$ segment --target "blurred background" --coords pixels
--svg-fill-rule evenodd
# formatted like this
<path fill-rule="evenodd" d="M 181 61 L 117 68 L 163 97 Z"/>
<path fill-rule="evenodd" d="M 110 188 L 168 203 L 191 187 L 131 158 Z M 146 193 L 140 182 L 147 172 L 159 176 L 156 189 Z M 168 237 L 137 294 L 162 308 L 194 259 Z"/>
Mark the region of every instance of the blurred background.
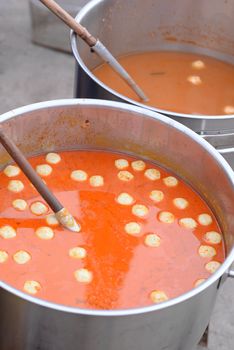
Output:
<path fill-rule="evenodd" d="M 41 101 L 62 98 L 69 98 L 73 97 L 73 90 L 75 66 L 75 62 L 70 52 L 69 29 L 64 25 L 42 5 L 36 0 L 0 0 L 0 113 L 28 104 Z M 67 0 L 57 2 L 61 4 L 74 16 L 79 10 L 81 5 L 88 2 L 85 0 Z"/>
<path fill-rule="evenodd" d="M 48 100 L 73 97 L 73 91 L 75 71 L 75 62 L 70 52 L 69 31 L 56 17 L 51 14 L 36 0 L 0 0 L 0 114 L 15 108 L 32 103 Z M 209 340 L 209 350 L 234 350 L 234 280 L 228 279 L 219 295 L 210 325 Z M 80 7 L 88 1 L 83 0 L 57 1 L 64 6 L 73 16 L 78 12 Z"/>

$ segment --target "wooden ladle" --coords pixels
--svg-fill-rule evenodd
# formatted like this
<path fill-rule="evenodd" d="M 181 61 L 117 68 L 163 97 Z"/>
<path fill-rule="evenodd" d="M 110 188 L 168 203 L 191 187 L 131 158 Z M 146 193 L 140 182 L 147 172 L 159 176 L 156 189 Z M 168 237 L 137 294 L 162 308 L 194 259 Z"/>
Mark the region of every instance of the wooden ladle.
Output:
<path fill-rule="evenodd" d="M 78 232 L 80 231 L 80 226 L 73 217 L 64 206 L 63 206 L 49 189 L 36 172 L 28 161 L 23 154 L 15 144 L 4 132 L 2 127 L 0 124 L 0 141 L 3 146 L 23 172 L 36 189 L 44 199 L 53 211 L 55 213 L 56 217 L 62 226 L 71 231 Z"/>
<path fill-rule="evenodd" d="M 83 39 L 91 48 L 92 50 L 115 70 L 121 77 L 135 92 L 141 99 L 145 102 L 149 100 L 140 87 L 136 83 L 133 79 L 127 72 L 114 57 L 110 52 L 101 42 L 88 32 L 88 30 L 82 26 L 82 25 L 75 21 L 75 19 L 53 0 L 40 0 L 46 7 L 58 17 L 66 24 L 77 33 L 79 37 Z"/>

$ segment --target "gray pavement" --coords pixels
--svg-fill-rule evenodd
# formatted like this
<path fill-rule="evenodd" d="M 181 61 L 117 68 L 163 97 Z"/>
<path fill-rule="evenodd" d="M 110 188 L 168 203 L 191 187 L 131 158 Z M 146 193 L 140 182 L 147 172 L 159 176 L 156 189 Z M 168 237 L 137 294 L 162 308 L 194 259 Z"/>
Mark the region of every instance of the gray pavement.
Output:
<path fill-rule="evenodd" d="M 0 0 L 0 114 L 14 108 L 33 103 L 47 100 L 73 97 L 74 70 L 75 64 L 73 57 L 69 54 L 59 52 L 31 44 L 31 35 L 29 6 L 27 0 Z M 67 30 L 67 40 L 69 40 L 69 30 Z"/>
<path fill-rule="evenodd" d="M 73 97 L 74 71 L 75 64 L 71 55 L 41 47 L 32 44 L 30 40 L 30 20 L 28 2 L 27 0 L 0 0 L 0 114 L 11 109 L 32 103 L 47 100 Z M 210 325 L 209 344 L 209 350 L 230 350 L 234 349 L 234 280 L 228 279 L 220 291 L 212 317 Z M 69 31 L 67 31 L 67 40 L 69 40 Z"/>

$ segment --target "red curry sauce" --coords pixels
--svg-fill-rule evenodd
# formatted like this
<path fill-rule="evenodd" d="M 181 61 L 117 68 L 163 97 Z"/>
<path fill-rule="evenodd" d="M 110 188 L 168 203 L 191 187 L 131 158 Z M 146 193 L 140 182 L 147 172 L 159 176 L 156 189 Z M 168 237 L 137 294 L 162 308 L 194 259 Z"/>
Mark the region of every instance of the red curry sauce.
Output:
<path fill-rule="evenodd" d="M 126 69 L 140 86 L 148 97 L 149 101 L 145 104 L 162 109 L 182 113 L 202 115 L 215 115 L 234 114 L 234 65 L 225 62 L 208 56 L 183 52 L 161 51 L 147 52 L 131 54 L 117 58 Z M 125 82 L 105 63 L 93 70 L 94 75 L 109 87 L 125 96 L 137 101 L 142 102 Z"/>
<path fill-rule="evenodd" d="M 224 259 L 223 242 L 207 242 L 204 235 L 208 232 L 216 232 L 216 238 L 220 237 L 220 229 L 213 214 L 204 201 L 185 183 L 154 164 L 146 162 L 136 163 L 138 170 L 133 169 L 131 163 L 136 160 L 128 155 L 97 151 L 68 151 L 59 153 L 62 160 L 55 164 L 50 164 L 53 173 L 43 177 L 47 184 L 75 217 L 81 226 L 80 233 L 70 232 L 58 225 L 50 226 L 46 220 L 46 216 L 51 213 L 51 209 L 41 215 L 33 214 L 31 204 L 37 201 L 44 202 L 22 173 L 12 177 L 6 176 L 5 172 L 0 172 L 0 279 L 20 290 L 26 291 L 40 298 L 54 302 L 82 308 L 113 309 L 140 307 L 175 297 L 193 288 L 198 280 L 208 278 Z M 50 227 L 55 235 L 50 239 L 41 239 L 35 232 L 40 227 Z M 21 180 L 25 187 L 16 194 L 7 188 L 10 180 Z M 80 182 L 70 177 L 73 170 L 83 170 L 88 178 Z M 24 199 L 27 203 L 27 208 L 23 210 L 16 210 L 11 202 L 16 199 Z M 17 252 L 22 250 L 29 254 L 30 259 L 23 263 L 17 263 Z M 35 167 L 41 164 L 46 164 L 45 155 L 30 158 L 31 164 Z M 85 256 L 81 258 L 75 258 L 68 254 L 75 247 L 80 247 Z M 117 176 L 120 171 L 128 171 L 134 176 L 130 181 L 124 181 Z M 94 175 L 100 175 L 104 183 L 95 188 L 89 178 Z M 16 237 L 4 238 L 6 224 L 15 229 Z M 116 159 L 124 159 L 129 165 L 124 169 L 118 169 L 115 163 Z M 195 222 L 196 228 L 186 228 L 182 226 L 182 218 L 190 218 L 190 224 Z M 174 198 L 184 198 L 179 204 L 187 208 L 179 209 L 175 204 Z M 146 169 L 155 169 L 150 174 L 156 175 L 157 179 L 146 177 Z M 159 192 L 153 192 L 160 202 L 153 201 L 152 191 L 161 191 L 164 196 L 163 200 Z M 32 289 L 27 289 L 27 281 L 38 282 Z M 145 238 L 148 234 L 154 234 L 152 241 Z M 141 217 L 135 215 L 144 213 L 145 207 L 148 211 Z M 130 231 L 136 227 L 140 228 L 140 232 Z M 78 277 L 77 270 L 81 271 L 81 282 Z M 201 245 L 209 248 L 198 249 Z M 137 225 L 128 226 L 130 222 Z M 215 262 L 206 266 L 211 261 Z"/>

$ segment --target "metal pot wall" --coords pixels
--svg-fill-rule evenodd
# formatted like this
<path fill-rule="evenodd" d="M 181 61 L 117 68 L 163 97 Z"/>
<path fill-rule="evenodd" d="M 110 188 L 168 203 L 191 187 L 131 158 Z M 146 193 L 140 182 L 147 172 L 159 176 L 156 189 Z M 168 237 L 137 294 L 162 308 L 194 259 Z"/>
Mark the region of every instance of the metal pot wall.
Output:
<path fill-rule="evenodd" d="M 56 150 L 80 148 L 110 149 L 137 155 L 163 165 L 188 182 L 207 202 L 214 211 L 223 231 L 226 249 L 226 259 L 220 268 L 203 284 L 185 294 L 161 304 L 135 309 L 107 311 L 78 309 L 55 304 L 34 298 L 0 281 L 0 350 L 75 350 L 79 349 L 90 350 L 190 350 L 199 341 L 208 323 L 220 285 L 224 282 L 228 275 L 233 275 L 230 266 L 234 259 L 234 226 L 233 213 L 234 191 L 234 175 L 230 167 L 214 148 L 195 133 L 181 124 L 151 111 L 127 104 L 96 100 L 72 100 L 60 100 L 36 104 L 14 110 L 1 116 L 0 121 L 7 134 L 12 137 L 25 154 L 29 155 Z M 0 168 L 8 162 L 9 158 L 4 149 L 0 147 Z M 222 191 L 219 189 L 222 182 Z"/>
<path fill-rule="evenodd" d="M 78 14 L 76 20 L 89 29 L 91 33 L 100 39 L 109 49 L 116 56 L 134 52 L 161 50 L 174 50 L 205 54 L 234 64 L 234 22 L 232 16 L 234 12 L 234 0 L 195 0 L 163 0 L 159 1 L 151 0 L 136 0 L 132 1 L 120 0 L 91 0 Z M 182 114 L 143 105 L 116 92 L 103 83 L 92 74 L 91 70 L 103 62 L 96 55 L 90 53 L 90 49 L 80 39 L 77 47 L 77 39 L 73 32 L 71 38 L 72 51 L 77 61 L 76 84 L 75 97 L 100 98 L 126 102 L 150 109 L 168 116 L 182 123 L 204 137 L 222 152 L 233 168 L 234 166 L 234 115 L 208 116 L 197 116 L 186 114 Z M 222 137 L 218 137 L 221 133 Z"/>

